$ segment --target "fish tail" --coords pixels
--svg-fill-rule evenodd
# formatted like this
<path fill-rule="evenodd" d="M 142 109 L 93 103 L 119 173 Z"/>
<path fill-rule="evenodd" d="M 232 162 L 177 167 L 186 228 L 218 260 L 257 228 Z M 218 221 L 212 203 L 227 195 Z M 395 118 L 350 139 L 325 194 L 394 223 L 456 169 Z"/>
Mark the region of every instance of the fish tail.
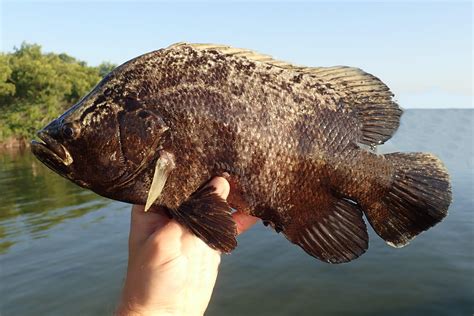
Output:
<path fill-rule="evenodd" d="M 449 174 L 439 159 L 430 153 L 392 153 L 384 155 L 385 159 L 393 166 L 394 170 L 391 186 L 384 197 L 365 208 L 365 213 L 371 225 L 379 236 L 383 238 L 389 245 L 397 248 L 405 246 L 412 239 L 420 233 L 440 222 L 446 215 L 452 198 Z"/>

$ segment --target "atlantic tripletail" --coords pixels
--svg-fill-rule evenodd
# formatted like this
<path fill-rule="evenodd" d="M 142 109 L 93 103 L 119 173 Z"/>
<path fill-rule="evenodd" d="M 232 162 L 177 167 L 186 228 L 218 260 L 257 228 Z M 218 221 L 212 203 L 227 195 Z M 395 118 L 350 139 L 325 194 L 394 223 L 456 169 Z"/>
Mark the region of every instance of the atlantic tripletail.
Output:
<path fill-rule="evenodd" d="M 417 235 L 438 223 L 446 216 L 451 200 L 449 175 L 439 159 L 428 153 L 403 153 L 377 154 L 375 148 L 389 139 L 399 126 L 401 111 L 388 87 L 377 78 L 357 68 L 343 66 L 329 67 L 307 67 L 295 66 L 252 51 L 220 45 L 179 43 L 132 59 L 113 70 L 87 95 L 63 114 L 37 133 L 39 140 L 32 140 L 32 150 L 36 157 L 54 171 L 81 186 L 109 198 L 130 203 L 164 207 L 170 215 L 213 248 L 227 253 L 236 247 L 236 227 L 231 215 L 232 208 L 256 216 L 314 257 L 330 263 L 348 262 L 362 255 L 368 247 L 368 235 L 364 215 L 377 234 L 393 247 L 402 247 Z M 213 193 L 213 188 L 204 185 L 211 177 L 224 175 L 232 187 L 226 202 Z"/>

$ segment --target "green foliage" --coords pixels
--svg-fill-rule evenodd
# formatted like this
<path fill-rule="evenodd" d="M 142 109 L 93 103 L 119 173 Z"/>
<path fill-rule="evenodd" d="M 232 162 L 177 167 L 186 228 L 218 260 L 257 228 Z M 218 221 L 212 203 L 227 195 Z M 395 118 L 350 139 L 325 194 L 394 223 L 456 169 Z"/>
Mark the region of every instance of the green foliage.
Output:
<path fill-rule="evenodd" d="M 97 67 L 90 67 L 84 62 L 78 60 L 66 54 L 42 53 L 40 45 L 23 43 L 20 48 L 16 48 L 13 53 L 0 53 L 0 143 L 9 137 L 26 138 L 31 138 L 37 130 L 56 117 L 86 94 L 104 76 L 115 67 L 112 63 L 103 63 Z"/>
<path fill-rule="evenodd" d="M 15 86 L 13 83 L 9 82 L 8 81 L 12 73 L 12 70 L 9 64 L 9 56 L 4 55 L 0 53 L 0 96 L 2 96 L 6 97 L 11 96 L 15 94 Z M 0 105 L 1 107 L 1 102 Z"/>
<path fill-rule="evenodd" d="M 99 72 L 99 75 L 102 77 L 104 77 L 113 70 L 116 66 L 116 65 L 109 62 L 103 62 L 97 67 Z"/>

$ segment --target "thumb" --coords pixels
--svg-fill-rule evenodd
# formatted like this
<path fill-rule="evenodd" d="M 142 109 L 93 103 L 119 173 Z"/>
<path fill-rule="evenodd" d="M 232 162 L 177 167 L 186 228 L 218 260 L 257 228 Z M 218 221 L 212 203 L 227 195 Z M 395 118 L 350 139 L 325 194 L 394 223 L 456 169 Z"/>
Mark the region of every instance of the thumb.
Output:
<path fill-rule="evenodd" d="M 249 229 L 251 227 L 258 221 L 258 218 L 238 211 L 232 214 L 234 220 L 236 224 L 237 232 L 238 235 Z M 218 194 L 221 198 L 225 199 L 229 196 L 230 188 L 229 182 L 225 178 L 221 177 L 214 177 L 208 184 L 208 186 L 214 186 L 215 190 L 214 192 Z"/>
<path fill-rule="evenodd" d="M 230 191 L 230 186 L 228 182 L 225 178 L 221 177 L 215 177 L 205 186 L 212 186 L 215 188 L 214 192 L 218 195 L 225 200 L 228 196 Z"/>

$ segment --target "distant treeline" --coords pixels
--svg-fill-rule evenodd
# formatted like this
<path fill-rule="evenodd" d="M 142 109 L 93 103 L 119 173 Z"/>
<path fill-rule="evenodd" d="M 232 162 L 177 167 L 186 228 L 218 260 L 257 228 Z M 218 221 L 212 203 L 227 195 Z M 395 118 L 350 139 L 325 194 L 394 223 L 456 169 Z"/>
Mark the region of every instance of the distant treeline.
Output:
<path fill-rule="evenodd" d="M 116 66 L 106 61 L 95 68 L 66 54 L 42 53 L 40 45 L 23 43 L 20 48 L 15 48 L 12 53 L 0 53 L 0 144 L 13 139 L 30 139 L 34 133 L 77 101 L 83 96 L 109 72 Z"/>

